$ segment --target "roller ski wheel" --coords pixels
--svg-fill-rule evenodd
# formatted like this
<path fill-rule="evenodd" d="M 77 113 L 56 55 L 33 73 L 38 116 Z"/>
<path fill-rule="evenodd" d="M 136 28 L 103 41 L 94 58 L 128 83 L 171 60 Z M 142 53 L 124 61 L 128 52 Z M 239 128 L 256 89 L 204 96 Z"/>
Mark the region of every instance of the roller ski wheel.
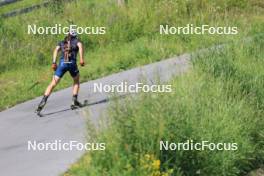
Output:
<path fill-rule="evenodd" d="M 71 107 L 72 110 L 77 109 L 83 107 L 83 105 L 78 101 L 76 100 L 72 102 Z"/>
<path fill-rule="evenodd" d="M 73 110 L 84 107 L 85 106 L 89 103 L 88 102 L 86 99 L 83 103 L 81 103 L 78 101 L 74 101 L 71 105 L 71 109 Z"/>
<path fill-rule="evenodd" d="M 42 117 L 43 115 L 42 116 L 41 112 L 43 108 L 39 107 L 38 107 L 35 112 L 37 115 L 37 116 Z"/>

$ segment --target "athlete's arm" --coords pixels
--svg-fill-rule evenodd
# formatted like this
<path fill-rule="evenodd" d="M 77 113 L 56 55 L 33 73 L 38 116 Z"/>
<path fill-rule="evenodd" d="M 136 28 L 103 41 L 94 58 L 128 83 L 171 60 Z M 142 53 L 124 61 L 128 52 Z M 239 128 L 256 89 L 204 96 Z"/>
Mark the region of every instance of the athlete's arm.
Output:
<path fill-rule="evenodd" d="M 56 48 L 54 50 L 53 55 L 52 68 L 55 72 L 57 68 L 56 60 L 59 49 L 60 51 L 60 46 L 56 46 Z"/>
<path fill-rule="evenodd" d="M 83 57 L 84 55 L 84 51 L 83 46 L 81 42 L 78 42 L 77 45 L 79 47 L 80 57 L 80 65 L 83 66 L 84 66 L 84 57 Z"/>
<path fill-rule="evenodd" d="M 56 63 L 56 59 L 59 51 L 60 50 L 60 46 L 56 46 L 56 47 L 53 52 L 53 63 Z"/>

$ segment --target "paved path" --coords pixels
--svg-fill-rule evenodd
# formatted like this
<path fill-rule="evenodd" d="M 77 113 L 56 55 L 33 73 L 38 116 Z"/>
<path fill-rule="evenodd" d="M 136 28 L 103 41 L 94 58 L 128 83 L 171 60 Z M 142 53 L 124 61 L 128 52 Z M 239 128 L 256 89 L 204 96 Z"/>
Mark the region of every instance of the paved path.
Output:
<path fill-rule="evenodd" d="M 149 84 L 155 83 L 158 77 L 163 81 L 167 81 L 174 75 L 178 75 L 185 72 L 188 68 L 189 64 L 190 55 L 186 54 L 180 56 L 126 71 L 88 82 L 81 85 L 80 100 L 88 99 L 90 103 L 88 107 L 73 111 L 68 108 L 71 102 L 71 87 L 52 94 L 44 111 L 43 110 L 44 117 L 38 118 L 33 112 L 42 97 L 31 100 L 4 111 L 0 112 L 0 175 L 7 176 L 56 176 L 62 173 L 84 153 L 83 151 L 28 151 L 28 141 L 47 142 L 53 142 L 60 139 L 63 142 L 68 142 L 72 140 L 84 143 L 86 134 L 86 121 L 88 117 L 85 113 L 89 111 L 89 117 L 96 122 L 100 116 L 104 114 L 107 118 L 106 109 L 109 101 L 107 101 L 109 96 L 105 93 L 93 93 L 93 87 L 94 83 L 110 84 L 119 84 L 123 81 L 133 84 L 143 79 Z"/>

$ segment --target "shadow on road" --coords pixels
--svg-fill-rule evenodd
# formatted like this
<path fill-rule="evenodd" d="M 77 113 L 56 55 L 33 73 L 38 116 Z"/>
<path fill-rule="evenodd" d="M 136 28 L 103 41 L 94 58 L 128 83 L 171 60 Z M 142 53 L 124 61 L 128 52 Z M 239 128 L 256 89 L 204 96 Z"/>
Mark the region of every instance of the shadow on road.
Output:
<path fill-rule="evenodd" d="M 41 113 L 41 117 L 45 117 L 56 114 L 68 111 L 81 109 L 82 108 L 95 105 L 109 102 L 110 101 L 121 98 L 125 98 L 127 96 L 125 95 L 121 95 L 119 96 L 114 97 L 110 98 L 107 98 L 94 102 L 89 103 L 89 102 L 89 101 L 87 100 L 83 100 L 85 101 L 83 102 L 88 102 L 88 103 L 85 103 L 83 106 L 83 107 L 75 109 L 68 108 L 52 112 L 46 113 Z"/>

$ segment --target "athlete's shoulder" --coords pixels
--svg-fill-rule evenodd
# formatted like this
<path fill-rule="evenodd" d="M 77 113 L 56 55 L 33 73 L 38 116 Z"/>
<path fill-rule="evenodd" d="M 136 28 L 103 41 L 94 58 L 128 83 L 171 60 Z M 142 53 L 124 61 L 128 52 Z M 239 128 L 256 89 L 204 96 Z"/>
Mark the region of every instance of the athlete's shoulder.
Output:
<path fill-rule="evenodd" d="M 77 43 L 81 42 L 79 38 L 75 37 L 74 39 L 73 37 L 73 41 L 76 43 Z"/>

